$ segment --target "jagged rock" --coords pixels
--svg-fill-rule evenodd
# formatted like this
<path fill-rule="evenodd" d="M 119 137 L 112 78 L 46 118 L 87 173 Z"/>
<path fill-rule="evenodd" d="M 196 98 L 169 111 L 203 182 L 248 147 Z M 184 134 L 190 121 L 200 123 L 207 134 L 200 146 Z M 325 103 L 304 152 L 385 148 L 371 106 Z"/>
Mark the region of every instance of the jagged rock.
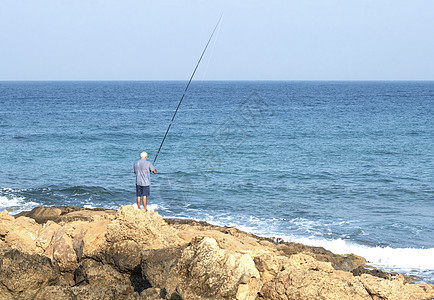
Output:
<path fill-rule="evenodd" d="M 106 246 L 106 239 L 107 227 L 111 220 L 105 219 L 100 219 L 102 220 L 91 222 L 92 223 L 76 221 L 72 222 L 73 226 L 73 247 L 77 255 L 78 260 L 81 260 L 83 258 L 87 258 L 100 259 L 102 253 Z"/>
<path fill-rule="evenodd" d="M 363 265 L 362 265 L 350 271 L 355 276 L 360 276 L 363 274 L 368 274 L 377 277 L 389 280 L 395 280 L 398 278 L 404 283 L 410 283 L 415 281 L 416 279 L 412 277 L 403 275 L 398 273 L 388 273 L 380 270 L 374 267 L 367 266 Z"/>
<path fill-rule="evenodd" d="M 376 299 L 434 299 L 433 285 L 425 284 L 407 284 L 409 277 L 372 270 L 364 265 L 364 259 L 355 255 L 336 255 L 322 248 L 293 243 L 285 243 L 269 238 L 263 238 L 232 228 L 214 226 L 203 222 L 170 220 L 168 225 L 157 213 L 136 210 L 131 206 L 123 206 L 119 211 L 96 209 L 92 210 L 73 207 L 59 207 L 61 214 L 56 220 L 47 220 L 44 225 L 38 224 L 34 219 L 25 217 L 26 213 L 13 217 L 4 212 L 0 213 L 0 299 L 205 299 Z M 54 219 L 57 214 L 55 209 L 45 210 L 39 209 L 40 213 L 48 219 L 48 211 Z"/>
<path fill-rule="evenodd" d="M 114 265 L 120 270 L 124 272 L 132 271 L 140 264 L 141 260 L 141 252 L 144 248 L 136 242 L 126 240 L 109 245 L 104 251 L 105 256 L 104 261 Z"/>
<path fill-rule="evenodd" d="M 295 254 L 302 253 L 308 253 L 318 261 L 326 262 L 330 262 L 335 269 L 338 270 L 348 271 L 349 272 L 365 264 L 366 260 L 359 256 L 353 254 L 343 255 L 338 255 L 331 252 L 321 247 L 313 247 L 304 245 L 299 243 L 289 242 L 282 242 L 284 243 L 279 243 L 276 247 L 279 251 L 288 256 Z"/>
<path fill-rule="evenodd" d="M 360 276 L 360 280 L 370 295 L 374 300 L 388 299 L 392 300 L 430 300 L 434 299 L 434 287 L 425 283 L 419 284 L 404 284 L 405 279 L 402 275 L 393 280 L 386 280 L 367 274 L 363 274 Z"/>
<path fill-rule="evenodd" d="M 43 227 L 39 229 L 37 233 L 36 244 L 39 247 L 45 252 L 48 247 L 51 244 L 54 234 L 62 227 L 56 223 L 52 221 L 48 221 Z"/>
<path fill-rule="evenodd" d="M 122 284 L 130 285 L 129 274 L 121 273 L 116 270 L 113 266 L 94 261 L 94 260 L 87 259 L 82 261 L 77 269 L 75 270 L 74 275 L 75 285 L 84 284 L 88 284 L 91 286 L 112 286 Z"/>
<path fill-rule="evenodd" d="M 73 243 L 71 237 L 67 233 L 65 227 L 60 227 L 54 234 L 52 240 L 50 244 L 46 249 L 44 255 L 56 261 L 59 265 L 61 272 L 71 272 L 75 270 L 78 265 L 76 253 L 73 247 Z"/>
<path fill-rule="evenodd" d="M 141 300 L 156 300 L 165 299 L 167 295 L 166 294 L 165 290 L 162 290 L 158 288 L 149 288 L 145 290 L 139 295 L 141 296 Z"/>
<path fill-rule="evenodd" d="M 154 287 L 159 287 L 164 288 L 166 283 L 170 278 L 173 267 L 177 265 L 178 262 L 181 257 L 184 248 L 178 247 L 180 248 L 171 248 L 151 250 L 145 250 L 142 252 L 141 263 L 142 277 L 149 281 L 150 285 Z"/>
<path fill-rule="evenodd" d="M 42 254 L 42 249 L 36 246 L 37 232 L 43 227 L 38 224 L 32 219 L 24 217 L 20 217 L 16 219 L 9 215 L 7 211 L 2 211 L 0 214 L 0 239 L 3 243 L 3 245 L 18 249 L 26 253 L 35 254 Z"/>
<path fill-rule="evenodd" d="M 63 300 L 74 300 L 78 299 L 83 300 L 98 300 L 102 299 L 107 300 L 139 300 L 140 296 L 131 286 L 127 285 L 116 285 L 114 286 L 83 286 L 75 287 L 53 286 L 46 287 L 41 290 L 34 299 L 37 300 L 46 300 L 50 299 Z"/>
<path fill-rule="evenodd" d="M 108 220 L 110 221 L 114 219 L 116 211 L 115 210 L 85 209 L 87 210 L 83 210 L 75 211 L 63 214 L 59 217 L 58 222 L 62 222 L 65 223 L 77 221 L 86 222 L 95 222 L 103 220 Z"/>
<path fill-rule="evenodd" d="M 43 287 L 59 284 L 61 275 L 59 269 L 56 264 L 53 264 L 51 260 L 43 256 L 39 255 L 26 254 L 15 249 L 10 250 L 3 250 L 0 254 L 0 299 L 33 299 L 36 293 Z"/>
<path fill-rule="evenodd" d="M 129 205 L 130 206 L 122 206 L 116 215 L 114 220 L 109 224 L 106 238 L 108 242 L 115 243 L 125 241 L 132 241 L 143 246 L 144 248 L 153 249 L 157 249 L 167 247 L 172 247 L 183 243 L 182 239 L 178 236 L 177 231 L 170 227 L 162 218 L 158 213 L 151 211 L 145 212 L 142 210 L 136 210 L 133 206 Z"/>
<path fill-rule="evenodd" d="M 192 244 L 183 250 L 175 249 L 168 251 L 166 258 L 161 250 L 153 254 L 149 251 L 143 255 L 142 270 L 143 276 L 149 279 L 152 286 L 164 289 L 170 297 L 180 297 L 180 299 L 255 299 L 261 285 L 259 272 L 255 267 L 252 257 L 248 254 L 235 253 L 227 250 L 221 249 L 213 238 L 205 238 L 194 240 Z M 160 273 L 160 277 L 155 275 Z"/>
<path fill-rule="evenodd" d="M 254 258 L 255 265 L 260 273 L 261 277 L 264 282 L 270 281 L 276 277 L 283 268 L 284 270 L 284 265 L 289 263 L 289 258 L 284 256 L 280 256 L 270 253 L 266 252 L 260 256 Z"/>
<path fill-rule="evenodd" d="M 371 299 L 364 286 L 351 273 L 342 271 L 335 270 L 331 265 L 331 263 L 319 262 L 312 257 L 306 254 L 294 254 L 289 260 L 273 280 L 265 283 L 259 294 L 265 299 L 283 300 L 296 299 L 304 299 L 308 300 L 313 299 Z"/>

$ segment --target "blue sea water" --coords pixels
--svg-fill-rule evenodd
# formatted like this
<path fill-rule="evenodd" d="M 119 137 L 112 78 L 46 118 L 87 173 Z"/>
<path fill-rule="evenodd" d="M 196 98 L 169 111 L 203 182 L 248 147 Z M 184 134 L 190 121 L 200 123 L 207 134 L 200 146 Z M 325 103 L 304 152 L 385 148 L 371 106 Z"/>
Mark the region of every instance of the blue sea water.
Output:
<path fill-rule="evenodd" d="M 382 269 L 418 275 L 424 282 L 434 282 L 434 82 L 193 82 L 182 104 L 156 163 L 158 174 L 152 177 L 150 207 L 165 217 L 172 217 L 202 220 L 219 225 L 233 226 L 262 236 L 272 236 L 327 248 L 337 253 L 357 253 Z M 8 209 L 15 213 L 41 205 L 68 205 L 114 208 L 135 202 L 133 163 L 142 151 L 147 151 L 153 160 L 185 86 L 186 82 L 0 82 L 0 210 Z"/>

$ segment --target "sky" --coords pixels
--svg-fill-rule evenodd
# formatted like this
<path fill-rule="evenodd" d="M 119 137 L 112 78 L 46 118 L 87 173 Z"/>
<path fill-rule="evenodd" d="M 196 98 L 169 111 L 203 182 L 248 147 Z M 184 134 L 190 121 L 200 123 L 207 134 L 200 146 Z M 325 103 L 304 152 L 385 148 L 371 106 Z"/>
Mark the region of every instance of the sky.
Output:
<path fill-rule="evenodd" d="M 223 15 L 222 21 L 196 75 L 198 80 L 434 80 L 434 0 L 300 0 L 294 1 L 218 0 L 158 1 L 130 0 L 0 0 L 0 81 L 17 80 L 188 80 L 219 17 Z"/>

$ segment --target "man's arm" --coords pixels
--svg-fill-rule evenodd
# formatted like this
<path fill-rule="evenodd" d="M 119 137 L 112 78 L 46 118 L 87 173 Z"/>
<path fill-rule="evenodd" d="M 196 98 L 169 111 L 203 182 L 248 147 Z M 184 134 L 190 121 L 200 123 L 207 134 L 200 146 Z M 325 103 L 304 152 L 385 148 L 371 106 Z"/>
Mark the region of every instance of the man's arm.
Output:
<path fill-rule="evenodd" d="M 150 166 L 149 170 L 155 174 L 157 173 L 156 169 L 155 168 L 151 163 Z"/>

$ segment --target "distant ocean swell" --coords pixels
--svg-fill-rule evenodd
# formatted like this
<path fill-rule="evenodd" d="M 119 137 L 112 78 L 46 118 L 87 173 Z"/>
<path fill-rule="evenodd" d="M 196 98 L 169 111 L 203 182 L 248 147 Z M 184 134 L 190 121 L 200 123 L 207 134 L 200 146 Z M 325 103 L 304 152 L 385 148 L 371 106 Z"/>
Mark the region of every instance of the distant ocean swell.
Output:
<path fill-rule="evenodd" d="M 153 176 L 149 205 L 163 216 L 202 220 L 218 225 L 237 227 L 256 234 L 322 246 L 337 253 L 354 252 L 383 268 L 415 274 L 427 281 L 433 282 L 434 220 L 432 216 L 434 201 L 434 118 L 434 82 L 195 82 L 191 87 L 157 161 L 158 175 Z M 9 208 L 14 213 L 41 205 L 72 205 L 90 207 L 114 208 L 135 202 L 132 162 L 143 149 L 153 158 L 186 82 L 0 82 L 0 209 Z"/>

